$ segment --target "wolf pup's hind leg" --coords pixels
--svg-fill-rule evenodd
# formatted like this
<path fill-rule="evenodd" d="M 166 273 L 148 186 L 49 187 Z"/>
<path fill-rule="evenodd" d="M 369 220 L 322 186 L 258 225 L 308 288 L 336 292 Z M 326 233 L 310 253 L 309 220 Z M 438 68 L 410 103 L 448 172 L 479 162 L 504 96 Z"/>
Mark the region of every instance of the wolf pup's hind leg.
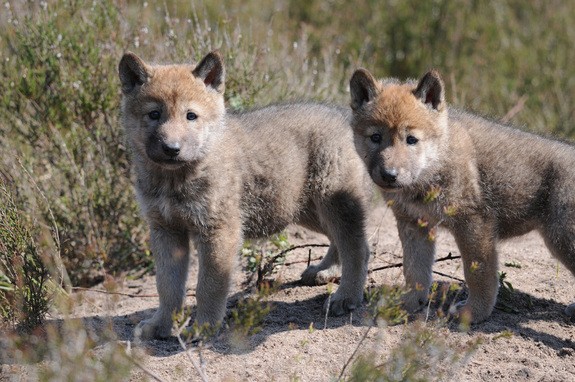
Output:
<path fill-rule="evenodd" d="M 550 204 L 547 221 L 540 230 L 546 244 L 552 254 L 575 276 L 575 197 L 572 197 L 573 191 L 570 185 L 574 180 L 563 180 L 563 192 L 557 192 L 558 197 L 550 199 Z M 575 302 L 566 307 L 565 314 L 571 317 L 575 321 Z"/>
<path fill-rule="evenodd" d="M 332 243 L 330 245 L 326 255 L 318 265 L 311 265 L 302 273 L 301 278 L 302 282 L 306 285 L 311 285 L 309 286 L 327 284 L 330 280 L 340 275 L 341 269 L 338 252 L 336 246 Z"/>

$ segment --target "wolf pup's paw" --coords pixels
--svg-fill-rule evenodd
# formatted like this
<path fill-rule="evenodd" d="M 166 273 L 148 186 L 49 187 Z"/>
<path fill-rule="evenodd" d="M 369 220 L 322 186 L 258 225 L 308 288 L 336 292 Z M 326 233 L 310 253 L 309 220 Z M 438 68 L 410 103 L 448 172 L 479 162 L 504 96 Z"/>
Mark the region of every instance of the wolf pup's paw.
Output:
<path fill-rule="evenodd" d="M 462 301 L 455 304 L 455 308 L 456 312 L 455 315 L 457 319 L 460 323 L 467 324 L 477 324 L 482 322 L 486 320 L 491 314 L 491 310 L 487 311 L 484 309 L 479 308 L 475 306 L 468 301 Z"/>
<path fill-rule="evenodd" d="M 163 339 L 169 337 L 171 334 L 171 322 L 166 323 L 162 322 L 158 322 L 153 317 L 149 319 L 141 321 L 134 330 L 134 337 L 140 340 Z"/>
<path fill-rule="evenodd" d="M 336 316 L 340 316 L 355 310 L 360 307 L 363 300 L 363 290 L 359 295 L 355 296 L 348 296 L 344 293 L 340 293 L 340 288 L 332 295 L 328 298 L 324 304 L 323 312 L 329 311 L 329 314 Z"/>
<path fill-rule="evenodd" d="M 303 284 L 311 286 L 320 285 L 324 285 L 332 281 L 336 278 L 340 276 L 340 266 L 334 265 L 329 268 L 322 270 L 319 266 L 311 265 L 303 272 L 301 276 L 301 280 Z"/>
<path fill-rule="evenodd" d="M 403 306 L 407 312 L 411 313 L 415 313 L 417 312 L 427 305 L 428 299 L 428 294 L 426 291 L 412 290 L 402 295 L 402 300 Z"/>

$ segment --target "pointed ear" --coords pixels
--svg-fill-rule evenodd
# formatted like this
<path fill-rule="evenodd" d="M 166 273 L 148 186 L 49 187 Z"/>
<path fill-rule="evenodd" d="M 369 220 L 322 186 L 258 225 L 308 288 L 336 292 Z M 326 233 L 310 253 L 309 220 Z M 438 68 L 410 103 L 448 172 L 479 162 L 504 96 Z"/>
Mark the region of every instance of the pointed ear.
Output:
<path fill-rule="evenodd" d="M 356 110 L 360 108 L 365 104 L 373 100 L 377 95 L 377 87 L 375 79 L 368 70 L 361 68 L 354 72 L 350 81 L 351 105 L 352 109 Z"/>
<path fill-rule="evenodd" d="M 206 86 L 214 88 L 217 92 L 224 93 L 225 72 L 222 55 L 218 51 L 214 51 L 206 55 L 193 71 L 194 75 L 202 80 Z"/>
<path fill-rule="evenodd" d="M 148 67 L 138 56 L 131 52 L 125 53 L 120 61 L 118 69 L 119 73 L 119 77 L 122 85 L 122 92 L 126 94 L 130 93 L 136 86 L 140 86 L 147 81 L 150 75 Z"/>
<path fill-rule="evenodd" d="M 434 70 L 431 70 L 424 75 L 420 81 L 417 87 L 412 93 L 425 104 L 430 105 L 434 110 L 442 110 L 445 100 L 444 91 L 444 84 L 438 72 Z"/>

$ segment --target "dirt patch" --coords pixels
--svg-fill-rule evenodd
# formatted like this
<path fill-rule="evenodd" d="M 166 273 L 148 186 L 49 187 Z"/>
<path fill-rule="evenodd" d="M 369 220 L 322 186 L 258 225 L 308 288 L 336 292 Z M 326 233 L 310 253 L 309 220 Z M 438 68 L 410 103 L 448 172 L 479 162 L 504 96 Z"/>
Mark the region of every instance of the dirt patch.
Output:
<path fill-rule="evenodd" d="M 425 311 L 404 325 L 370 328 L 365 305 L 350 316 L 325 318 L 321 311 L 327 295 L 327 286 L 307 287 L 298 283 L 299 276 L 306 266 L 309 253 L 316 262 L 325 252 L 325 248 L 302 248 L 289 253 L 285 263 L 274 276 L 280 287 L 269 297 L 272 309 L 263 322 L 260 332 L 250 338 L 246 346 L 239 348 L 230 345 L 229 337 L 225 332 L 214 341 L 203 346 L 200 357 L 197 348 L 191 351 L 192 358 L 205 367 L 205 373 L 209 381 L 284 381 L 288 380 L 319 381 L 335 380 L 362 340 L 357 354 L 368 354 L 383 361 L 404 341 L 407 334 L 419 329 L 426 318 Z M 431 315 L 426 324 L 451 347 L 456 348 L 471 341 L 480 340 L 479 346 L 470 357 L 458 363 L 442 365 L 443 379 L 472 381 L 501 380 L 566 381 L 575 380 L 575 324 L 563 314 L 564 307 L 575 299 L 573 276 L 550 255 L 538 234 L 532 233 L 499 245 L 500 269 L 514 288 L 511 298 L 501 302 L 487 322 L 472 326 L 469 331 L 461 332 L 453 325 L 441 326 L 438 319 Z M 142 279 L 122 282 L 117 291 L 137 296 L 110 295 L 89 291 L 80 293 L 74 316 L 82 318 L 94 331 L 111 324 L 120 342 L 131 345 L 148 372 L 163 380 L 201 380 L 197 372 L 176 338 L 136 344 L 132 333 L 137 322 L 151 314 L 158 304 L 157 297 L 140 297 L 156 294 L 154 276 L 147 276 Z M 370 215 L 368 234 L 373 253 L 369 269 L 375 269 L 401 262 L 401 250 L 392 213 L 385 206 L 379 206 Z M 404 284 L 401 267 L 370 272 L 367 287 Z M 433 269 L 446 276 L 434 275 L 435 279 L 445 284 L 458 283 L 457 278 L 463 278 L 460 259 L 437 262 Z M 294 226 L 289 228 L 289 242 L 294 245 L 328 243 L 323 236 Z M 458 256 L 458 250 L 451 236 L 442 230 L 438 239 L 437 257 Z M 246 273 L 237 271 L 228 309 L 233 308 L 245 291 L 242 285 L 246 280 Z M 195 306 L 194 293 L 197 267 L 191 263 L 187 306 Z M 135 381 L 151 377 L 145 371 L 134 369 L 131 379 Z M 17 368 L 13 365 L 3 365 L 4 376 L 8 376 Z M 465 289 L 460 293 L 455 293 L 454 298 L 465 298 Z"/>

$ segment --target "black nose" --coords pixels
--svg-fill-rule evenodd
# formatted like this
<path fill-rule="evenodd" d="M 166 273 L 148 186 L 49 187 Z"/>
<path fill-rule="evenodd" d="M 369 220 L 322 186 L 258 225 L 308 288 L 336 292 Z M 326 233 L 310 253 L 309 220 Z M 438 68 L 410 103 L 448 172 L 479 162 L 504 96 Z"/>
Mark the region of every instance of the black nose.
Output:
<path fill-rule="evenodd" d="M 167 156 L 172 157 L 176 157 L 180 152 L 180 147 L 179 143 L 162 143 L 162 147 L 163 151 Z"/>
<path fill-rule="evenodd" d="M 392 183 L 396 182 L 397 178 L 397 170 L 393 169 L 388 170 L 384 169 L 382 169 L 381 172 L 381 176 L 384 181 L 388 183 Z"/>

